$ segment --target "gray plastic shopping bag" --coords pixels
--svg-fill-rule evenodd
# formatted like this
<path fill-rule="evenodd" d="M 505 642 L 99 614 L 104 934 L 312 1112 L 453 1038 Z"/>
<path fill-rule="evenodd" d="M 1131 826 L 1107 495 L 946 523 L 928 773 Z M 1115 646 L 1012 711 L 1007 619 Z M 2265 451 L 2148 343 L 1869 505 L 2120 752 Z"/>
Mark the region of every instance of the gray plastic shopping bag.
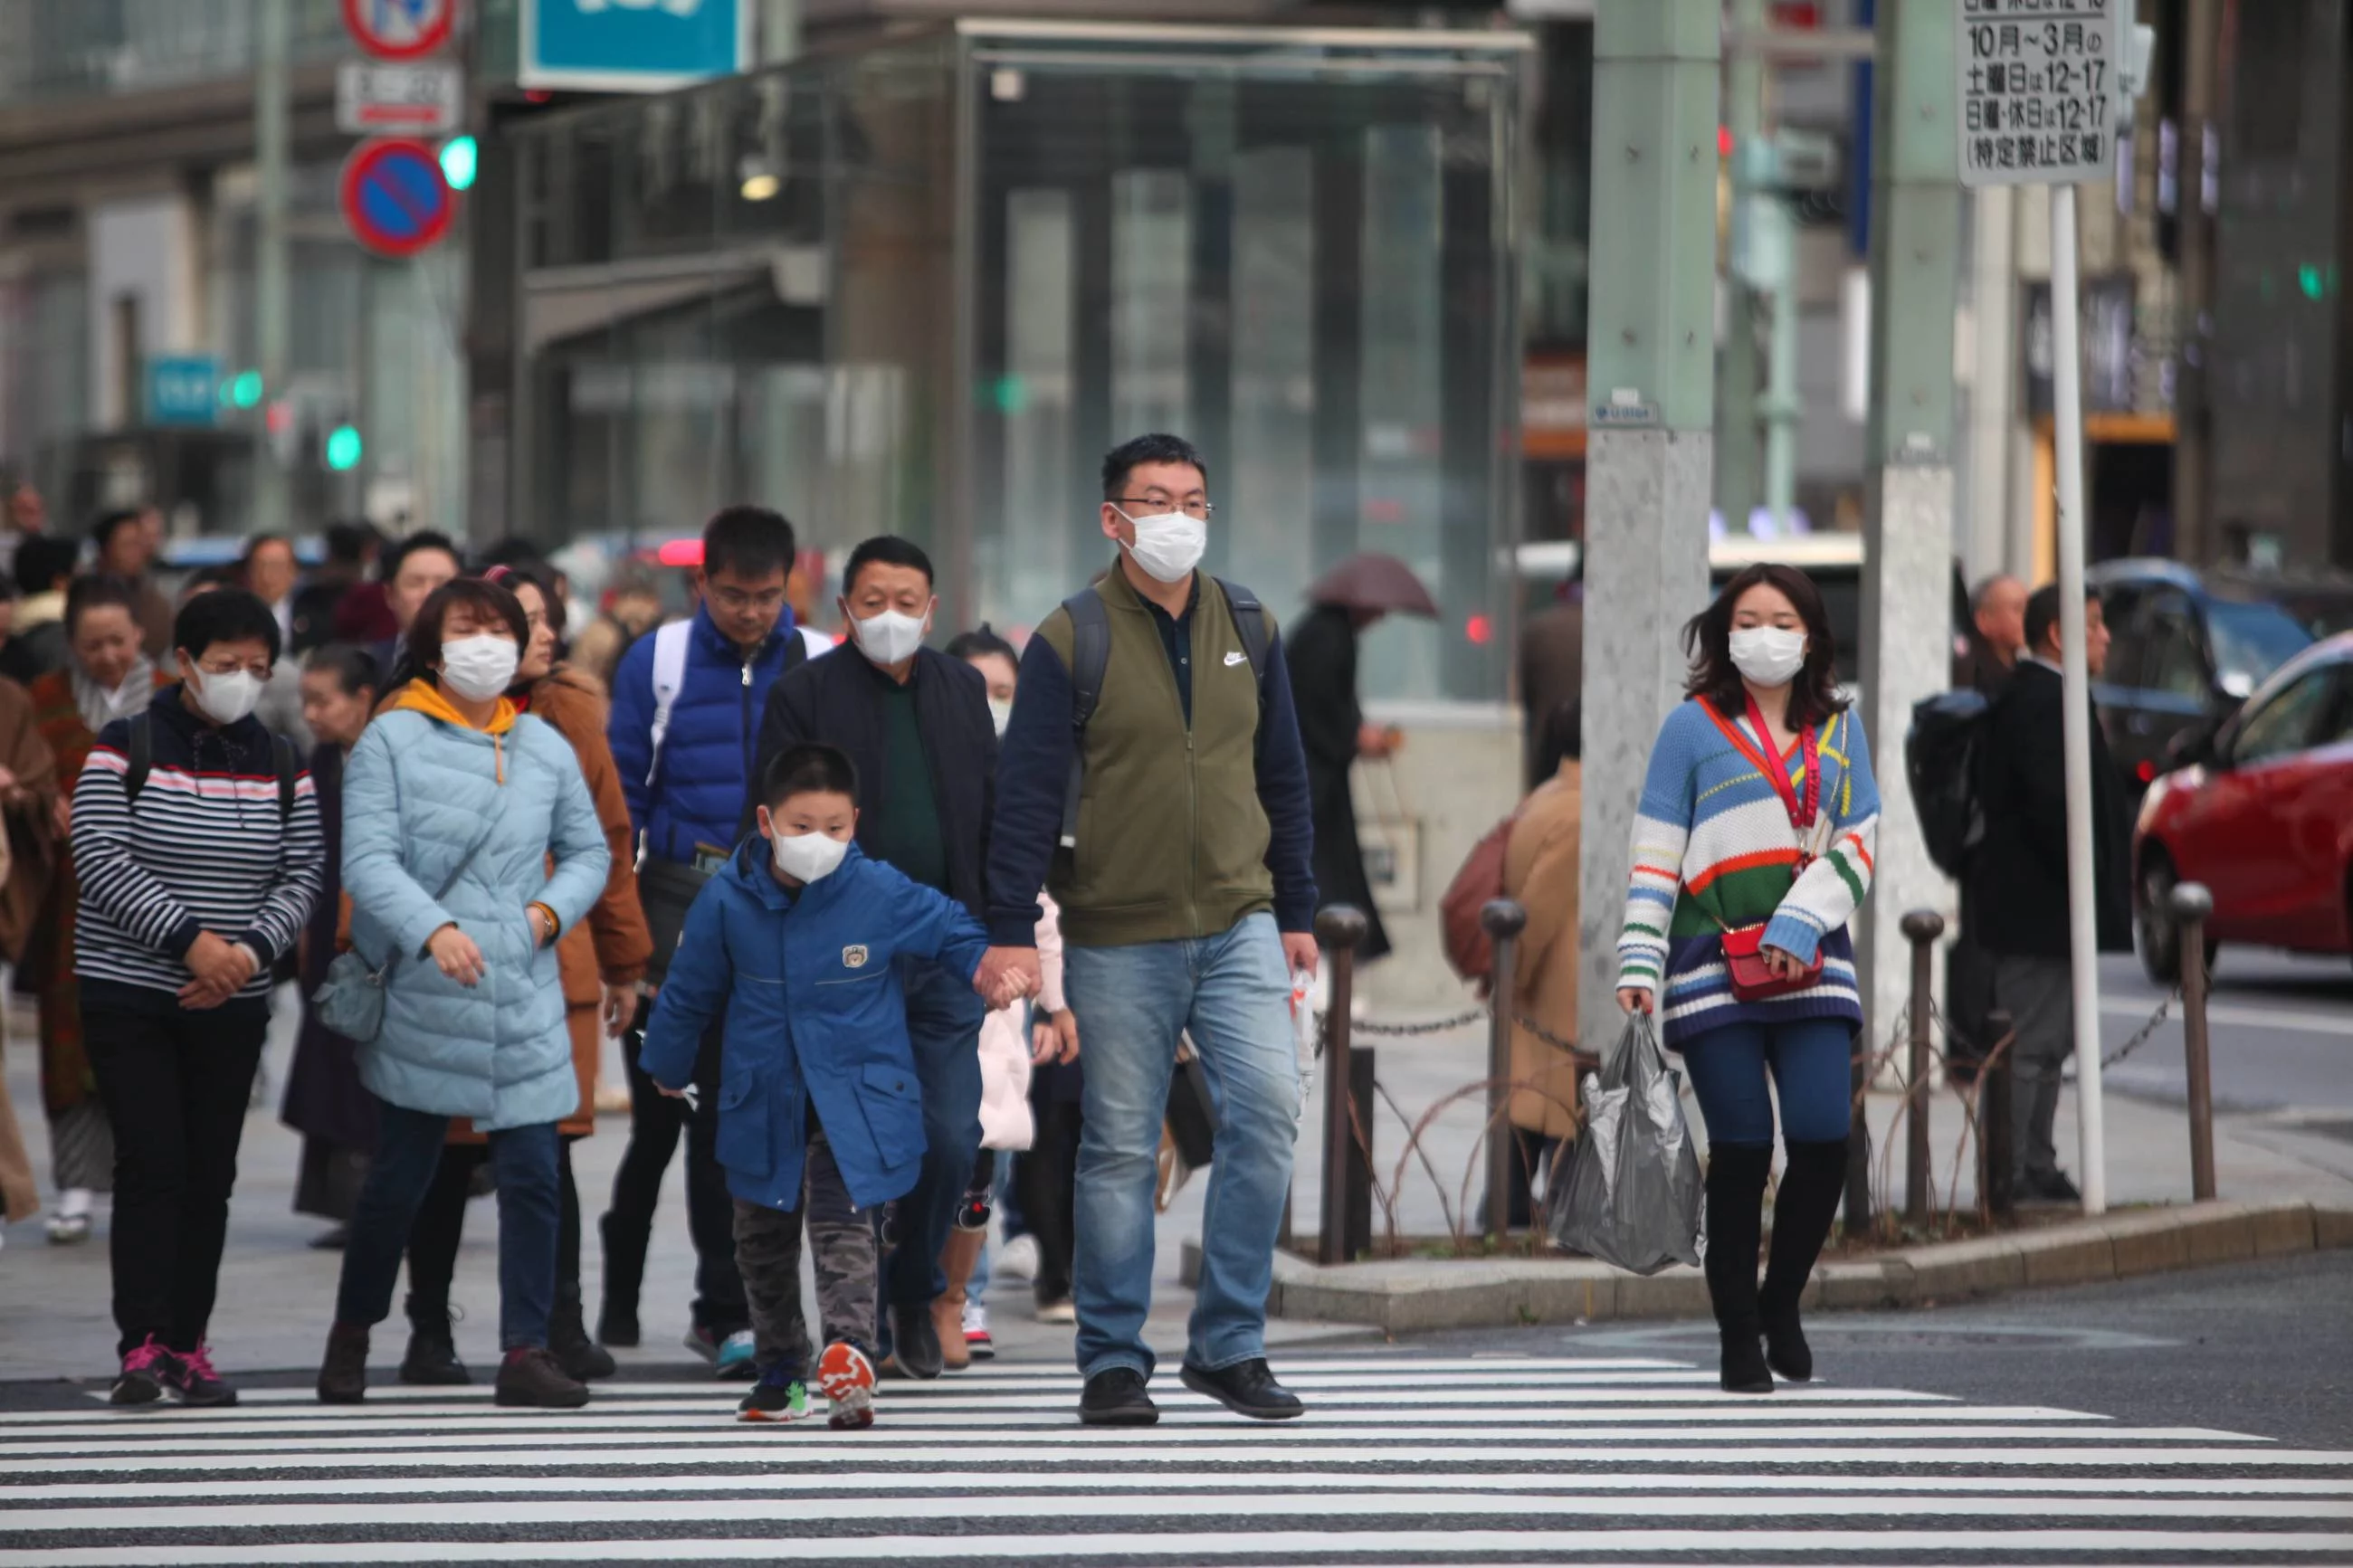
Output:
<path fill-rule="evenodd" d="M 1677 1262 L 1696 1265 L 1701 1258 L 1704 1193 L 1700 1166 L 1680 1104 L 1681 1078 L 1668 1067 L 1649 1014 L 1630 1014 L 1616 1050 L 1584 1082 L 1586 1122 L 1566 1175 L 1547 1199 L 1549 1233 L 1555 1244 L 1642 1275 L 1654 1274 Z"/>

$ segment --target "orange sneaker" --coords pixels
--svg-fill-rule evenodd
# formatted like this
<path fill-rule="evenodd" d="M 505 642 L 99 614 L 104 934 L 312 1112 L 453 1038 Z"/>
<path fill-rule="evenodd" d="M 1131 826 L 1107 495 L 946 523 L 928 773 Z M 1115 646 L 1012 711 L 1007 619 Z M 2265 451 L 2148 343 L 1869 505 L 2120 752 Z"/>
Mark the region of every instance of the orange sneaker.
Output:
<path fill-rule="evenodd" d="M 872 1426 L 875 1371 L 868 1356 L 856 1345 L 845 1341 L 830 1343 L 820 1357 L 815 1381 L 818 1388 L 830 1402 L 829 1426 L 836 1429 L 861 1429 Z"/>

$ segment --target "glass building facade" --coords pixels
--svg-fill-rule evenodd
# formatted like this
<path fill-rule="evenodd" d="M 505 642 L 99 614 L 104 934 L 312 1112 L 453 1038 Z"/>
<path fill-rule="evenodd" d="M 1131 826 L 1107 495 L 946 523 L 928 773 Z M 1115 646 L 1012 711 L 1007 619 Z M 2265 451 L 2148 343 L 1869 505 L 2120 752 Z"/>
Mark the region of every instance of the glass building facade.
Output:
<path fill-rule="evenodd" d="M 1173 429 L 1203 448 L 1219 509 L 1207 568 L 1247 584 L 1287 615 L 1315 574 L 1360 549 L 1398 555 L 1430 584 L 1444 615 L 1367 644 L 1368 695 L 1490 701 L 1505 695 L 1517 457 L 1517 171 L 1528 42 L 1521 34 L 970 24 L 667 96 L 547 118 L 517 130 L 513 521 L 542 538 L 649 542 L 691 532 L 712 509 L 746 498 L 781 506 L 810 545 L 834 552 L 882 531 L 923 543 L 940 567 L 943 626 L 1028 626 L 1112 559 L 1097 521 L 1102 454 L 1133 434 Z"/>

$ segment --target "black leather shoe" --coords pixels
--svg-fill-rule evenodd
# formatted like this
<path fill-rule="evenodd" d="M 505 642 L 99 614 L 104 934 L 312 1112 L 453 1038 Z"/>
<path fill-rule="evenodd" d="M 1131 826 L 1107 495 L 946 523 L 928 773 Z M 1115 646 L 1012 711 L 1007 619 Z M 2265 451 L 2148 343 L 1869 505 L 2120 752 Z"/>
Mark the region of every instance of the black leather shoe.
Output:
<path fill-rule="evenodd" d="M 413 1328 L 397 1377 L 403 1384 L 428 1386 L 454 1386 L 470 1384 L 470 1374 L 454 1349 L 454 1320 L 446 1304 L 440 1307 L 422 1306 L 412 1294 L 406 1306 Z"/>
<path fill-rule="evenodd" d="M 498 1406 L 561 1409 L 578 1408 L 589 1403 L 590 1392 L 586 1385 L 570 1377 L 543 1346 L 509 1352 L 501 1363 L 494 1385 L 494 1403 Z"/>
<path fill-rule="evenodd" d="M 364 1399 L 370 1334 L 367 1325 L 332 1325 L 316 1384 L 317 1398 L 324 1404 L 358 1404 Z"/>
<path fill-rule="evenodd" d="M 1186 1387 L 1217 1400 L 1237 1414 L 1261 1420 L 1284 1420 L 1297 1417 L 1305 1412 L 1302 1402 L 1275 1380 L 1264 1358 L 1254 1358 L 1211 1373 L 1186 1363 L 1179 1373 Z"/>
<path fill-rule="evenodd" d="M 578 1302 L 558 1305 L 551 1314 L 547 1348 L 569 1378 L 583 1383 L 613 1375 L 617 1368 L 613 1356 L 587 1336 Z"/>
<path fill-rule="evenodd" d="M 1086 1380 L 1078 1414 L 1082 1424 L 1097 1426 L 1149 1426 L 1156 1423 L 1158 1411 L 1146 1392 L 1145 1377 L 1130 1367 L 1114 1367 L 1097 1373 Z"/>
<path fill-rule="evenodd" d="M 944 1369 L 944 1355 L 929 1304 L 913 1308 L 894 1305 L 892 1309 L 892 1356 L 902 1372 L 911 1379 L 926 1381 L 937 1378 Z"/>

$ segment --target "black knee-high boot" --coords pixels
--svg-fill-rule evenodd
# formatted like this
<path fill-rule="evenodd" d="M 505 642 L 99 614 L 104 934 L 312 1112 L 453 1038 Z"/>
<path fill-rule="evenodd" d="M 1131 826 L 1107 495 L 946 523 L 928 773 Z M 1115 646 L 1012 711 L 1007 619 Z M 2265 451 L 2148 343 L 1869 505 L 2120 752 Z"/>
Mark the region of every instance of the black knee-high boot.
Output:
<path fill-rule="evenodd" d="M 1762 1222 L 1762 1198 L 1771 1158 L 1771 1147 L 1716 1144 L 1710 1148 L 1706 1177 L 1707 1243 L 1704 1265 L 1722 1342 L 1721 1385 L 1728 1393 L 1770 1393 L 1774 1385 L 1760 1343 L 1763 1330 L 1759 1311 L 1757 1264 Z"/>
<path fill-rule="evenodd" d="M 1844 1139 L 1829 1142 L 1793 1142 L 1787 1144 L 1788 1163 L 1777 1195 L 1768 1263 L 1758 1303 L 1770 1369 L 1791 1381 L 1808 1381 L 1812 1373 L 1812 1358 L 1799 1322 L 1799 1300 L 1843 1196 L 1849 1142 Z"/>

